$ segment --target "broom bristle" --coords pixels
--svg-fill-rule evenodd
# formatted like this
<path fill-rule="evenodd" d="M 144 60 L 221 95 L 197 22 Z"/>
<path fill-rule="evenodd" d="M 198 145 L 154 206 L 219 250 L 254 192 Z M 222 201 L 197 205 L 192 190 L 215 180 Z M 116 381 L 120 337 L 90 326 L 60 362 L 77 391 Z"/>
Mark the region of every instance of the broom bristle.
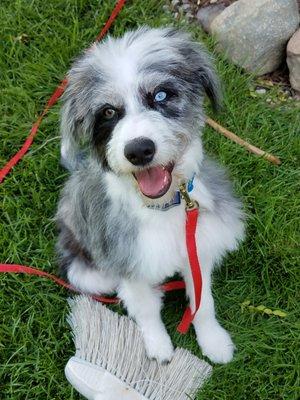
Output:
<path fill-rule="evenodd" d="M 189 351 L 177 348 L 170 364 L 162 365 L 148 358 L 146 354 L 142 336 L 136 324 L 126 316 L 121 316 L 87 296 L 78 296 L 68 301 L 72 310 L 67 320 L 72 328 L 76 352 L 75 356 L 90 363 L 101 367 L 150 400 L 186 400 L 193 397 L 205 380 L 210 376 L 212 368 L 209 364 L 193 355 Z"/>

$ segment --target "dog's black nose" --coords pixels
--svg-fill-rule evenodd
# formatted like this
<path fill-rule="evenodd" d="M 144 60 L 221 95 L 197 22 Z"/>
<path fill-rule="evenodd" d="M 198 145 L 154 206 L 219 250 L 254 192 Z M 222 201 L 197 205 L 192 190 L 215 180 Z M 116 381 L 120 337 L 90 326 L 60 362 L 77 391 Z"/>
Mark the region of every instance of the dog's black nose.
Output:
<path fill-rule="evenodd" d="M 125 145 L 124 152 L 125 157 L 134 165 L 138 166 L 139 165 L 145 165 L 151 162 L 154 156 L 155 152 L 155 145 L 153 141 L 147 138 L 140 137 L 136 139 L 132 140 Z"/>

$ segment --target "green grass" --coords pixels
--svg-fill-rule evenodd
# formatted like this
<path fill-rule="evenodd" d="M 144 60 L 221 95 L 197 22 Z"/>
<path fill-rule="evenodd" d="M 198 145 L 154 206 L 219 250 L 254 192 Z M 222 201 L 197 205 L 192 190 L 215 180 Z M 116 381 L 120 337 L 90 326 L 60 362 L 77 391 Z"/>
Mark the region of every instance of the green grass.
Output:
<path fill-rule="evenodd" d="M 232 363 L 224 366 L 215 366 L 213 375 L 197 399 L 276 400 L 274 399 L 299 399 L 299 279 L 296 248 L 299 225 L 299 199 L 296 185 L 299 180 L 298 168 L 300 111 L 294 103 L 286 102 L 272 108 L 265 101 L 268 95 L 255 98 L 249 96 L 253 78 L 217 56 L 217 67 L 224 83 L 225 107 L 217 118 L 222 124 L 258 146 L 279 156 L 283 162 L 280 168 L 258 158 L 207 128 L 204 135 L 206 150 L 230 170 L 237 191 L 244 201 L 248 216 L 247 239 L 237 252 L 227 257 L 221 270 L 215 273 L 214 293 L 219 320 L 232 334 L 238 350 Z M 113 7 L 114 1 L 82 0 L 2 0 L 0 6 L 0 133 L 1 137 L 0 166 L 13 155 L 23 142 L 33 122 L 56 85 L 63 77 L 73 58 L 94 39 Z M 0 283 L 0 399 L 79 399 L 80 397 L 66 382 L 63 371 L 64 366 L 74 350 L 66 320 L 67 306 L 66 301 L 67 293 L 50 282 L 34 277 L 1 275 Z M 56 233 L 53 218 L 60 189 L 67 175 L 59 165 L 58 117 L 60 108 L 57 104 L 45 119 L 30 151 L 0 187 L 2 203 L 0 233 L 1 262 L 30 265 L 55 273 L 57 269 L 54 247 Z M 125 30 L 145 23 L 154 26 L 168 24 L 172 20 L 162 12 L 162 1 L 149 1 L 138 0 L 129 2 L 111 30 L 112 34 L 122 34 Z M 171 293 L 166 299 L 164 319 L 176 345 L 182 345 L 201 357 L 193 331 L 184 337 L 174 332 L 184 307 L 184 295 Z M 250 300 L 253 305 L 262 305 L 287 312 L 286 319 L 240 309 L 244 300 Z M 184 26 L 200 39 L 203 35 L 197 26 Z M 29 35 L 26 44 L 16 38 L 23 34 Z M 203 37 L 210 50 L 215 49 L 212 41 Z M 277 89 L 273 87 L 271 95 L 276 97 Z"/>

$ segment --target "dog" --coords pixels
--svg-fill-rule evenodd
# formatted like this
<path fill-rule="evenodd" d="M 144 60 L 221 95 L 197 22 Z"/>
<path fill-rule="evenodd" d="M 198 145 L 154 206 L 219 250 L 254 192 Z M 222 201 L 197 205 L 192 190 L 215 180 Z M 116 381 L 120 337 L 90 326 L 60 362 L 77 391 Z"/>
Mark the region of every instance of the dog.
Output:
<path fill-rule="evenodd" d="M 192 40 L 188 34 L 172 28 L 154 28 L 142 27 L 119 38 L 108 37 L 101 43 L 96 43 L 75 61 L 68 74 L 68 83 L 64 96 L 61 118 L 61 155 L 63 163 L 72 172 L 61 193 L 56 217 L 59 228 L 57 248 L 62 271 L 72 285 L 82 292 L 92 294 L 108 294 L 116 292 L 141 330 L 148 356 L 161 362 L 168 362 L 173 356 L 173 345 L 160 316 L 163 296 L 157 286 L 175 274 L 180 274 L 186 282 L 186 290 L 192 310 L 194 309 L 193 287 L 185 240 L 185 205 L 178 195 L 179 184 L 189 185 L 190 197 L 199 203 L 200 214 L 196 234 L 197 247 L 201 264 L 203 283 L 201 305 L 193 321 L 198 343 L 204 356 L 217 363 L 227 363 L 232 359 L 235 348 L 230 336 L 216 319 L 211 288 L 211 274 L 226 252 L 235 250 L 244 235 L 244 217 L 241 202 L 233 195 L 230 183 L 222 169 L 204 155 L 200 134 L 205 122 L 203 102 L 206 95 L 216 109 L 220 104 L 220 85 L 210 57 L 200 44 Z"/>

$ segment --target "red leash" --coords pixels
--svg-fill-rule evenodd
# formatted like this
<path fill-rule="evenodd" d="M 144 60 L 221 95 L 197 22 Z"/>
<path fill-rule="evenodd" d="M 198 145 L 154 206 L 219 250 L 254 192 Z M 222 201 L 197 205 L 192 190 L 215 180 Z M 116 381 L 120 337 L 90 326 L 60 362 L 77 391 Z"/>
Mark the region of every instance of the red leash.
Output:
<path fill-rule="evenodd" d="M 0 184 L 2 182 L 11 170 L 23 157 L 30 147 L 38 131 L 40 125 L 44 117 L 52 106 L 56 103 L 61 96 L 63 94 L 67 84 L 67 79 L 65 78 L 59 85 L 55 90 L 50 98 L 47 103 L 43 111 L 36 121 L 33 125 L 28 136 L 20 150 L 12 157 L 0 171 Z M 105 25 L 99 34 L 96 38 L 96 41 L 101 40 L 106 34 L 110 27 L 125 4 L 125 0 L 119 0 L 117 3 Z"/>
<path fill-rule="evenodd" d="M 195 306 L 195 310 L 193 314 L 189 306 L 185 312 L 183 318 L 177 329 L 181 333 L 186 333 L 190 326 L 196 313 L 200 306 L 202 287 L 202 281 L 201 270 L 198 258 L 195 237 L 197 222 L 199 211 L 194 202 L 189 197 L 187 193 L 183 190 L 182 195 L 187 203 L 186 238 L 186 242 L 189 261 L 191 268 L 194 286 Z M 20 150 L 14 155 L 0 171 L 0 182 L 1 184 L 11 170 L 25 154 L 30 147 L 37 133 L 42 120 L 49 110 L 58 100 L 64 92 L 67 84 L 66 77 L 55 90 L 46 104 L 45 108 L 32 127 L 28 136 Z M 0 264 L 0 273 L 22 273 L 44 277 L 53 281 L 57 284 L 73 291 L 78 292 L 73 286 L 56 276 L 35 268 L 31 267 L 13 264 Z M 101 40 L 105 35 L 125 4 L 125 0 L 119 0 L 102 30 L 96 38 L 96 41 Z M 185 283 L 182 281 L 172 281 L 158 287 L 166 292 L 185 288 Z M 105 303 L 118 303 L 120 299 L 94 295 L 93 298 L 98 301 Z"/>
<path fill-rule="evenodd" d="M 67 282 L 60 278 L 54 275 L 38 269 L 32 267 L 15 264 L 0 264 L 0 273 L 13 273 L 18 274 L 22 273 L 28 275 L 33 275 L 49 279 L 56 283 L 58 285 L 75 292 L 80 293 L 77 289 Z M 182 281 L 170 281 L 158 287 L 165 292 L 168 292 L 185 288 L 185 283 Z M 95 295 L 92 295 L 93 299 L 103 303 L 113 304 L 121 302 L 119 298 L 113 297 L 107 297 Z"/>
<path fill-rule="evenodd" d="M 2 182 L 11 170 L 18 162 L 23 157 L 30 147 L 37 133 L 39 127 L 44 117 L 52 106 L 56 103 L 63 93 L 67 84 L 67 80 L 65 78 L 61 83 L 55 90 L 46 105 L 42 113 L 37 120 L 33 125 L 28 136 L 20 150 L 12 157 L 0 171 L 0 184 Z"/>
<path fill-rule="evenodd" d="M 190 265 L 192 274 L 194 289 L 194 296 L 195 310 L 193 314 L 189 306 L 188 306 L 186 310 L 180 323 L 177 328 L 177 331 L 184 335 L 188 330 L 196 314 L 200 307 L 201 298 L 202 292 L 202 278 L 201 269 L 197 253 L 197 249 L 195 237 L 196 237 L 196 231 L 197 223 L 199 212 L 199 207 L 186 211 L 187 215 L 186 226 L 186 243 L 189 260 Z"/>

